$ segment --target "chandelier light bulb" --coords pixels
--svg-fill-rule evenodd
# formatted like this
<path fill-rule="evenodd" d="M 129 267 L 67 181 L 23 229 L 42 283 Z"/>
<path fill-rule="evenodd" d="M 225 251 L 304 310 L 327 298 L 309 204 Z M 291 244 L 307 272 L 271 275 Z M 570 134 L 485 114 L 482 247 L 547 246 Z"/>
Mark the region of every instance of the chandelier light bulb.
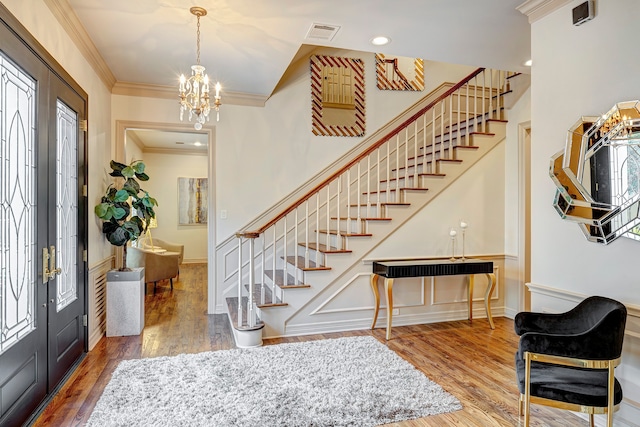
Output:
<path fill-rule="evenodd" d="M 465 221 L 461 220 L 460 224 L 460 228 L 464 230 L 465 229 L 469 226 L 468 225 Z"/>

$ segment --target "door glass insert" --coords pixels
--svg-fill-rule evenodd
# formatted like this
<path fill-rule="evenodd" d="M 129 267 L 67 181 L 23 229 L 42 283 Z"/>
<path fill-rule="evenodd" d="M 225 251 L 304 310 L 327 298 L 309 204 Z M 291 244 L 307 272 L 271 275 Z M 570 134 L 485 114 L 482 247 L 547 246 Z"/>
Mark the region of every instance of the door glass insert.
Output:
<path fill-rule="evenodd" d="M 58 99 L 57 104 L 57 121 L 56 188 L 57 233 L 56 242 L 56 268 L 62 269 L 57 278 L 56 308 L 58 312 L 77 299 L 77 250 L 78 228 L 77 224 L 78 210 L 78 178 L 77 163 L 78 141 L 78 114 Z"/>
<path fill-rule="evenodd" d="M 0 354 L 5 351 L 35 329 L 36 281 L 37 258 L 36 253 L 36 145 L 35 130 L 36 96 L 36 82 L 0 52 L 0 266 Z"/>

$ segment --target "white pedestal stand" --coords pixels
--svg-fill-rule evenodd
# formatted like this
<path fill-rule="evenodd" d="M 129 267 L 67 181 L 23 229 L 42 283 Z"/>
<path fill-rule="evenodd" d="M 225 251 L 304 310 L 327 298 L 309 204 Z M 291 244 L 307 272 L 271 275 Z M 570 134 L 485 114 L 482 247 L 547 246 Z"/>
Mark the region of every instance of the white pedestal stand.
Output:
<path fill-rule="evenodd" d="M 114 270 L 107 272 L 107 326 L 106 333 L 107 337 L 116 336 L 122 336 L 139 335 L 142 331 L 144 327 L 145 308 L 144 301 L 144 289 L 145 285 L 144 276 L 144 268 L 132 268 L 131 271 L 122 271 Z"/>

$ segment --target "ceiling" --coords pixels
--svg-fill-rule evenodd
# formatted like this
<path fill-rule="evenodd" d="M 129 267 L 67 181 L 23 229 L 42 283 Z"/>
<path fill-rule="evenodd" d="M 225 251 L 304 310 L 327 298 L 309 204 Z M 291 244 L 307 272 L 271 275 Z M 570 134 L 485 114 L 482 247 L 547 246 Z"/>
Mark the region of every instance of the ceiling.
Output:
<path fill-rule="evenodd" d="M 302 45 L 319 45 L 352 50 L 422 58 L 429 60 L 518 71 L 526 71 L 522 63 L 530 57 L 530 26 L 526 16 L 515 9 L 524 0 L 222 0 L 67 0 L 118 82 L 176 87 L 179 73 L 190 74 L 190 66 L 196 62 L 196 17 L 188 11 L 191 6 L 201 6 L 208 10 L 208 14 L 201 18 L 201 64 L 206 67 L 210 78 L 221 81 L 223 101 L 225 91 L 266 97 L 270 96 Z M 305 37 L 313 23 L 336 25 L 341 27 L 332 41 L 309 40 Z M 376 49 L 369 41 L 376 35 L 386 35 L 393 40 L 386 46 Z"/>

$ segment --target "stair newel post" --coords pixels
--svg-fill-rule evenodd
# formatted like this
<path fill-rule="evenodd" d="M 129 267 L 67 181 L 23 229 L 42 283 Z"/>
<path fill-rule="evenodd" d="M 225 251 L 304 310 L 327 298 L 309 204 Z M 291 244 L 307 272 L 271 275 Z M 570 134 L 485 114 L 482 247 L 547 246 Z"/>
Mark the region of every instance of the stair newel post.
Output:
<path fill-rule="evenodd" d="M 299 245 L 298 224 L 299 226 L 298 212 L 299 206 L 297 206 L 294 210 L 294 241 L 293 250 L 294 266 L 298 267 L 298 251 Z"/>
<path fill-rule="evenodd" d="M 351 228 L 351 217 L 350 213 L 351 199 L 351 193 L 350 189 L 351 183 L 351 168 L 349 168 L 346 173 L 347 189 L 346 188 L 347 200 L 347 208 L 346 229 L 347 233 L 350 232 Z"/>
<path fill-rule="evenodd" d="M 243 240 L 242 233 L 237 233 L 236 235 L 238 238 L 238 290 L 237 288 L 238 296 L 238 317 L 237 315 L 238 323 L 238 328 L 241 328 L 243 324 L 242 294 L 242 275 L 243 267 L 242 260 Z"/>
<path fill-rule="evenodd" d="M 261 291 L 260 304 L 262 305 L 266 303 L 265 288 L 265 261 L 266 263 L 265 254 L 265 246 L 266 234 L 263 234 L 261 238 L 261 252 L 260 257 L 261 261 L 260 274 L 260 279 L 261 283 L 260 284 Z M 275 303 L 274 299 L 275 297 L 275 292 L 272 292 L 271 297 L 272 300 L 271 303 Z"/>
<path fill-rule="evenodd" d="M 255 271 L 254 248 L 254 241 L 256 236 L 249 236 L 249 285 L 247 302 L 248 324 L 249 327 L 254 327 L 256 323 L 255 318 L 255 310 L 254 306 L 253 299 L 255 284 Z"/>
<path fill-rule="evenodd" d="M 309 260 L 310 256 L 309 251 L 309 199 L 307 199 L 305 203 L 305 268 L 309 268 Z"/>

